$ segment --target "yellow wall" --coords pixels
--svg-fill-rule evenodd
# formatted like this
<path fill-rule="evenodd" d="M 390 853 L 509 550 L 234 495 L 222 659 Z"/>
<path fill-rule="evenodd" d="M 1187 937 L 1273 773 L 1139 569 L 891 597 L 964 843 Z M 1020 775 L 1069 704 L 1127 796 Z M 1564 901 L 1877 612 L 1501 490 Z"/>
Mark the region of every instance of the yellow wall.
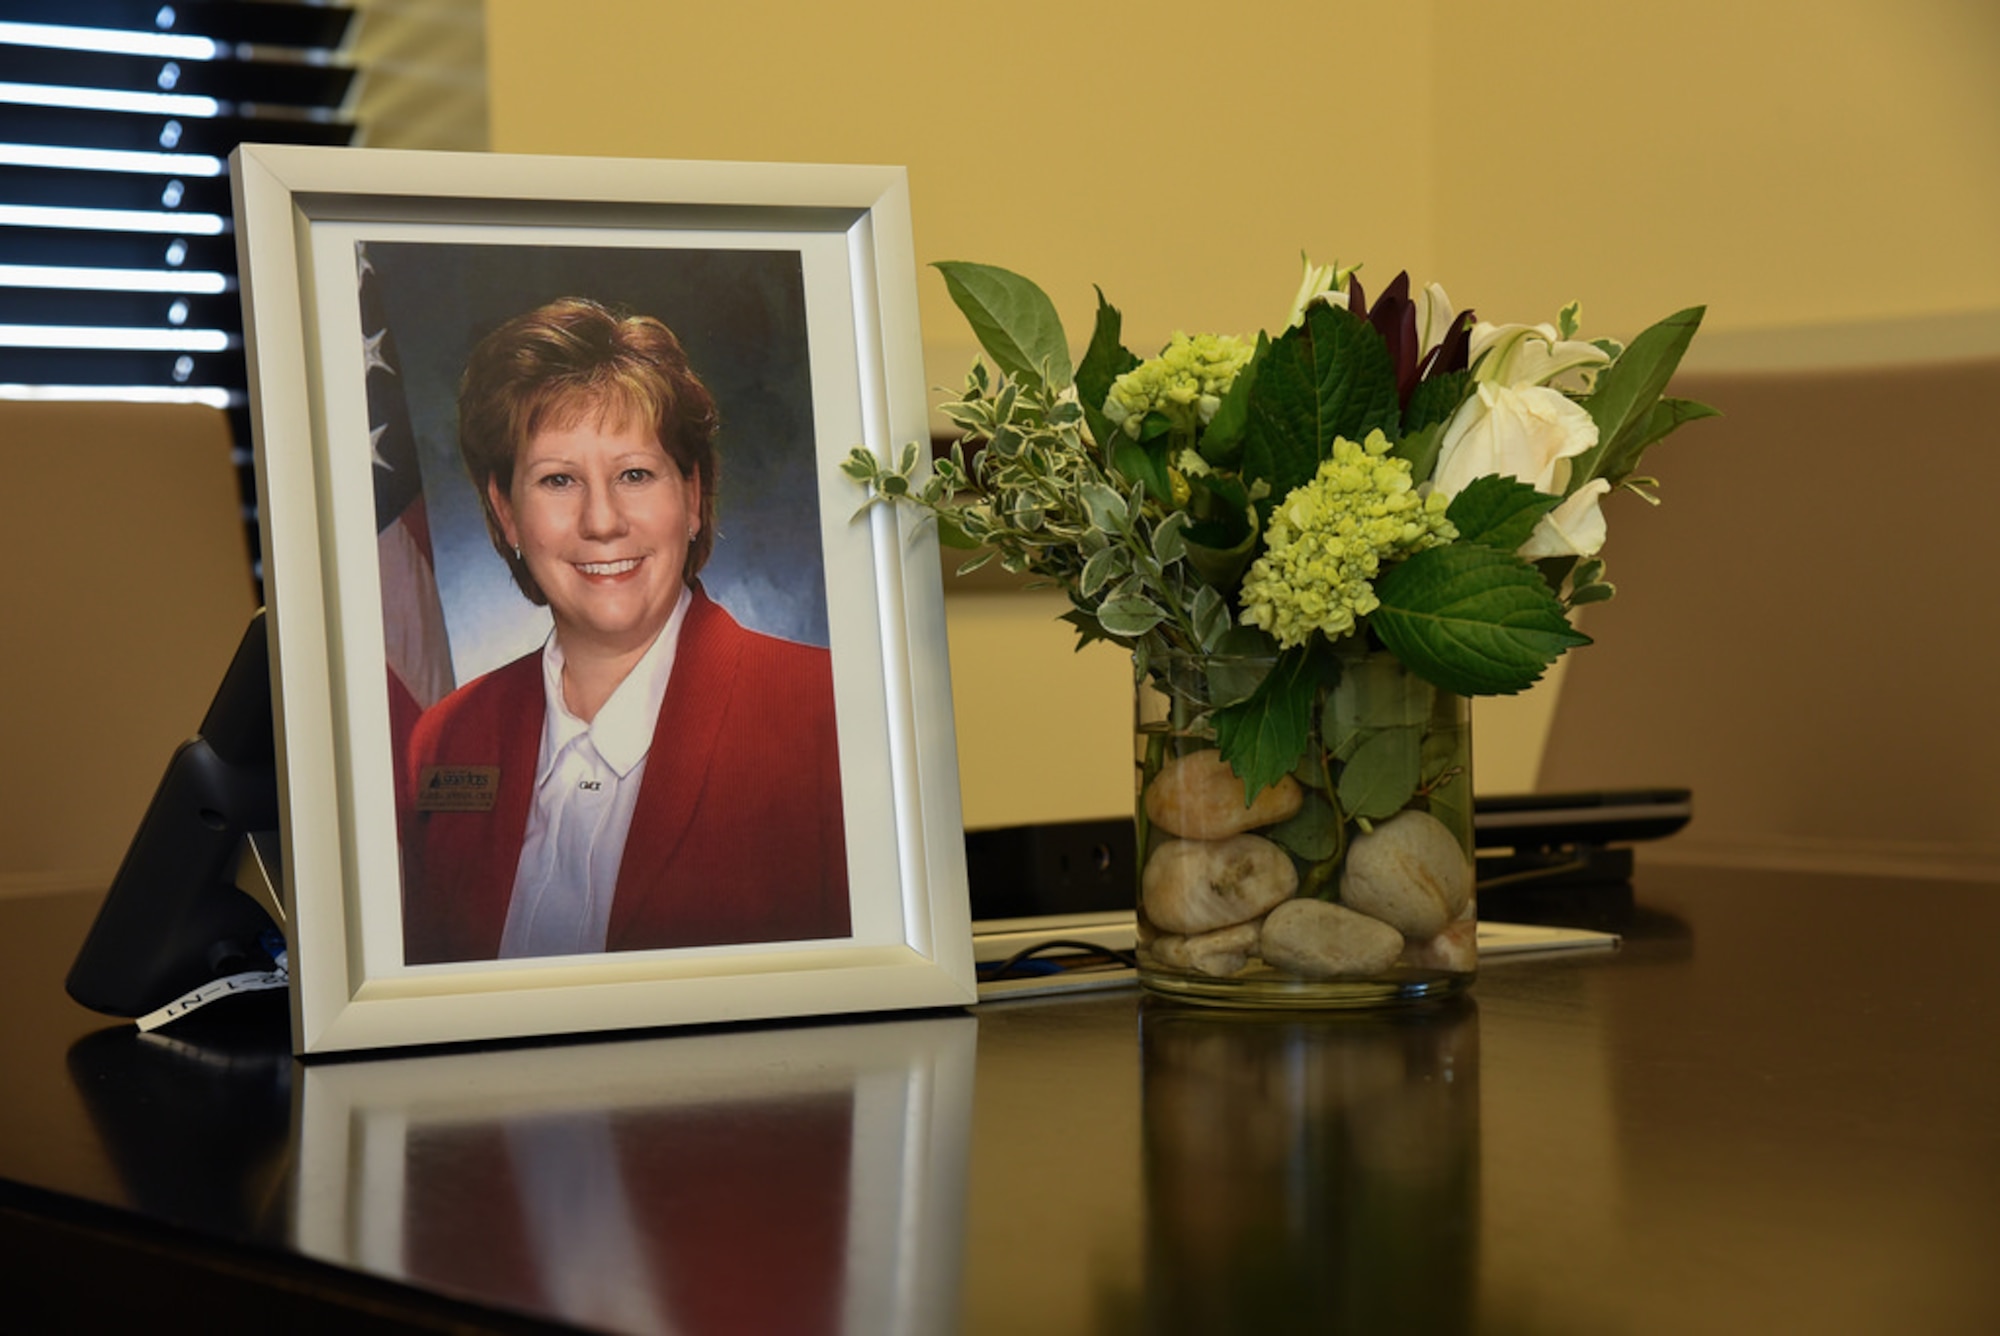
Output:
<path fill-rule="evenodd" d="M 659 5 L 637 0 L 489 0 L 492 142 L 495 151 L 793 161 L 884 162 L 909 166 L 919 260 L 974 259 L 1026 272 L 1052 294 L 1073 336 L 1088 335 L 1095 282 L 1126 312 L 1132 347 L 1162 343 L 1178 327 L 1247 331 L 1281 322 L 1297 281 L 1300 249 L 1428 270 L 1431 260 L 1431 28 L 1428 5 L 1386 1 L 1231 8 L 1173 0 L 1143 4 L 1021 0 L 1002 5 L 885 0 L 858 6 L 767 0 L 708 6 Z M 933 380 L 957 382 L 973 349 L 937 278 L 925 276 L 923 313 Z M 1347 125 L 1331 146 L 1327 127 L 1337 114 Z"/>
<path fill-rule="evenodd" d="M 1482 0 L 1335 0 L 1227 7 L 1168 0 L 1141 5 L 1022 0 L 1003 6 L 888 0 L 856 8 L 777 0 L 698 7 L 620 0 L 487 0 L 493 148 L 501 151 L 908 164 L 921 259 L 976 258 L 1026 271 L 1051 291 L 1074 333 L 1085 327 L 1094 281 L 1128 312 L 1129 330 L 1142 345 L 1180 326 L 1243 330 L 1273 321 L 1289 295 L 1298 253 L 1368 259 L 1378 280 L 1407 265 L 1498 318 L 1528 318 L 1582 295 L 1595 326 L 1619 334 L 1690 300 L 1708 301 L 1713 331 L 2000 310 L 2000 6 L 1989 0 L 1712 0 L 1534 10 Z M 968 347 L 938 282 L 926 281 L 925 330 L 933 349 Z"/>
<path fill-rule="evenodd" d="M 1693 300 L 1710 304 L 1710 328 L 1721 331 L 2000 310 L 2000 6 L 1984 0 L 1681 0 L 1664 4 L 1567 7 L 1529 29 L 1515 7 L 1476 0 L 1438 0 L 1438 255 L 1454 286 L 1493 311 L 1528 319 L 1582 296 L 1593 326 L 1622 333 Z"/>
<path fill-rule="evenodd" d="M 1301 252 L 1367 262 L 1375 284 L 1406 266 L 1494 319 L 1545 319 L 1572 296 L 1585 299 L 1588 333 L 1625 336 L 1675 307 L 1706 301 L 1711 316 L 1692 363 L 1725 368 L 2000 353 L 2000 8 L 1985 0 L 1676 0 L 1671 3 L 1524 8 L 1481 0 L 1300 0 L 1266 5 L 1013 3 L 1001 6 L 886 0 L 857 8 L 778 0 L 690 8 L 629 0 L 487 0 L 493 149 L 512 152 L 902 163 L 910 167 L 918 259 L 977 259 L 1024 271 L 1050 291 L 1074 337 L 1087 331 L 1093 282 L 1126 311 L 1128 344 L 1143 350 L 1179 328 L 1247 331 L 1281 319 Z M 1056 726 L 1037 736 L 1020 700 L 1061 699 L 1124 720 L 1124 674 L 1101 657 L 1067 658 L 1068 633 L 1031 600 L 992 604 L 980 595 L 953 599 L 954 670 L 970 825 L 1114 812 L 1130 803 L 1122 769 L 1093 767 L 1086 745 Z M 1485 792 L 1533 785 L 1554 695 L 1546 688 L 1517 700 L 1480 702 L 1477 784 Z M 923 313 L 929 380 L 955 385 L 972 348 L 937 279 L 925 276 Z M 1103 777 L 1044 801 L 1020 756 Z"/>

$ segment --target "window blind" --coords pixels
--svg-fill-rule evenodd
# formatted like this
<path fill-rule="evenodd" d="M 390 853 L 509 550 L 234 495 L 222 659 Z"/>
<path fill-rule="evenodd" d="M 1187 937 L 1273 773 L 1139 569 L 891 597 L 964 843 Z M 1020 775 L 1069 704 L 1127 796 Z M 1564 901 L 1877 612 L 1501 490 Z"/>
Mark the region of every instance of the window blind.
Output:
<path fill-rule="evenodd" d="M 239 142 L 351 144 L 357 131 L 348 113 L 356 75 L 345 54 L 356 20 L 351 6 L 270 0 L 9 0 L 0 27 L 0 398 L 204 403 L 229 413 L 248 541 L 260 581 L 244 353 L 226 157 Z"/>

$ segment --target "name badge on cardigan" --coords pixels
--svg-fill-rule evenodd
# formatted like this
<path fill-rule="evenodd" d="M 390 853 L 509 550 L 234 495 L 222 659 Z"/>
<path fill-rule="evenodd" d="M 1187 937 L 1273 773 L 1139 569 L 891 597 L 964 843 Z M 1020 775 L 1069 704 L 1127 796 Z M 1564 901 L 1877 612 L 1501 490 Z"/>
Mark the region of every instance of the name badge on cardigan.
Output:
<path fill-rule="evenodd" d="M 416 804 L 418 812 L 490 812 L 497 802 L 500 771 L 498 766 L 430 766 L 420 772 Z"/>

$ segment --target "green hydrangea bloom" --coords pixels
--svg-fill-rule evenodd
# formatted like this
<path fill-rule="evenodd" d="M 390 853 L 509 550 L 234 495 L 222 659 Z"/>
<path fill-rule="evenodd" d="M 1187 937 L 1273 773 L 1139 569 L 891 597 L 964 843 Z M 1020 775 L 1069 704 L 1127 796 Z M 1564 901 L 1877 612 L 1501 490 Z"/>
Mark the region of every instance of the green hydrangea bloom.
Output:
<path fill-rule="evenodd" d="M 1158 411 L 1168 418 L 1177 434 L 1190 435 L 1213 418 L 1221 399 L 1254 352 L 1253 346 L 1234 336 L 1206 334 L 1191 336 L 1177 331 L 1166 349 L 1157 357 L 1144 362 L 1115 380 L 1102 411 L 1136 440 L 1147 412 Z"/>
<path fill-rule="evenodd" d="M 1268 630 L 1284 648 L 1302 644 L 1316 628 L 1332 639 L 1346 634 L 1379 605 L 1371 582 L 1383 563 L 1457 538 L 1456 528 L 1445 516 L 1448 499 L 1434 493 L 1421 497 L 1412 483 L 1408 461 L 1389 456 L 1390 443 L 1378 429 L 1361 444 L 1339 438 L 1312 480 L 1292 491 L 1272 513 L 1265 537 L 1265 551 L 1252 566 L 1240 593 L 1244 622 Z"/>

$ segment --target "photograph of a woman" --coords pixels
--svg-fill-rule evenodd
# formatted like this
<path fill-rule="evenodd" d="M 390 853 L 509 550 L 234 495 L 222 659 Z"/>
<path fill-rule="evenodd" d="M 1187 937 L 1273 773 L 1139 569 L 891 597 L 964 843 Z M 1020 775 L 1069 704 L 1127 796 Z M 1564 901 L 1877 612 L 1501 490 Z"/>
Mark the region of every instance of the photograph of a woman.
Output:
<path fill-rule="evenodd" d="M 494 549 L 526 603 L 546 608 L 552 627 L 540 648 L 470 680 L 425 710 L 412 729 L 401 782 L 405 961 L 410 964 L 845 937 L 850 921 L 830 660 L 827 649 L 747 629 L 704 590 L 700 576 L 715 546 L 720 478 L 716 437 L 722 415 L 675 333 L 659 319 L 564 296 L 507 319 L 474 346 L 458 387 L 457 445 Z"/>

